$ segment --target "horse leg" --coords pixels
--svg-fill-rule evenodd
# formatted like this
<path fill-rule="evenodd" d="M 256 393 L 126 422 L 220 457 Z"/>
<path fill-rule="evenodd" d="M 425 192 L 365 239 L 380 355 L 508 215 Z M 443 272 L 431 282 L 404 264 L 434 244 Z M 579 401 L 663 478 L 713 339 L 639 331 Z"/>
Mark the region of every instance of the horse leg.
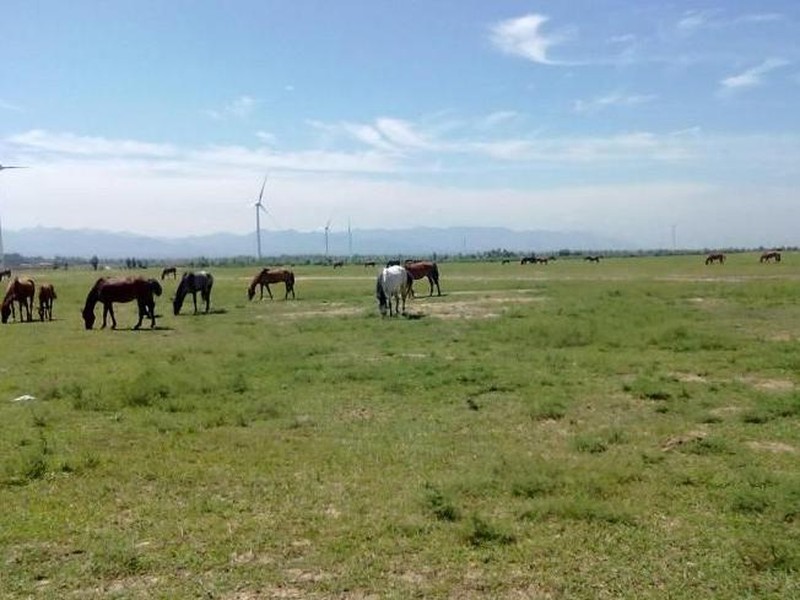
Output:
<path fill-rule="evenodd" d="M 146 304 L 146 308 L 149 312 L 151 323 L 151 329 L 155 328 L 156 325 L 155 320 L 155 302 L 151 297 Z"/>
<path fill-rule="evenodd" d="M 271 301 L 273 298 L 273 294 L 272 296 L 271 290 L 268 283 L 266 284 L 262 284 L 265 286 L 270 299 Z M 262 289 L 262 299 L 263 297 L 263 287 Z"/>
<path fill-rule="evenodd" d="M 137 330 L 140 328 L 144 316 L 148 316 L 148 307 L 144 300 L 139 299 L 141 300 L 137 300 L 138 310 L 138 320 L 136 324 L 132 329 Z"/>
<path fill-rule="evenodd" d="M 197 314 L 198 310 L 197 309 L 196 295 L 196 291 L 192 291 L 194 310 L 194 314 Z"/>

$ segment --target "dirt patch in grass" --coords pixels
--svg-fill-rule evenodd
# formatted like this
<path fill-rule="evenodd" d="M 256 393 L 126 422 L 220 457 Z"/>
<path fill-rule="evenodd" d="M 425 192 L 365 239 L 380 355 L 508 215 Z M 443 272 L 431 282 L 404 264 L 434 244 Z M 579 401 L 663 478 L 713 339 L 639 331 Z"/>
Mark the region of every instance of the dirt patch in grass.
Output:
<path fill-rule="evenodd" d="M 705 439 L 707 436 L 707 432 L 697 430 L 695 431 L 691 431 L 683 434 L 672 436 L 663 443 L 661 447 L 662 451 L 670 451 L 680 447 L 680 446 Z"/>
<path fill-rule="evenodd" d="M 480 319 L 497 318 L 512 305 L 543 301 L 542 297 L 520 296 L 507 296 L 481 297 L 470 300 L 446 301 L 431 303 L 425 303 L 424 307 L 420 312 L 426 315 L 443 319 Z"/>
<path fill-rule="evenodd" d="M 783 379 L 777 379 L 750 377 L 742 377 L 737 380 L 760 390 L 771 392 L 786 392 L 794 390 L 795 386 L 794 382 Z"/>
<path fill-rule="evenodd" d="M 684 383 L 707 383 L 707 379 L 704 376 L 692 373 L 686 373 L 676 372 L 670 374 L 678 381 Z"/>
<path fill-rule="evenodd" d="M 745 444 L 753 450 L 764 451 L 774 453 L 796 453 L 798 449 L 790 445 L 780 442 L 758 441 L 752 441 Z"/>

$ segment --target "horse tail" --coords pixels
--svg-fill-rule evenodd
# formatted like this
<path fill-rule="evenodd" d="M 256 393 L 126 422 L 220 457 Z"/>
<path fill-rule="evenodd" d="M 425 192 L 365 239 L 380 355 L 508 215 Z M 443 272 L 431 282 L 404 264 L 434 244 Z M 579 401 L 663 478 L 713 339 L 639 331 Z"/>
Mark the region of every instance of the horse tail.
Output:
<path fill-rule="evenodd" d="M 434 262 L 432 265 L 431 271 L 431 275 L 435 283 L 438 285 L 439 281 L 439 272 L 437 264 Z"/>
<path fill-rule="evenodd" d="M 412 289 L 413 284 L 414 280 L 413 276 L 410 271 L 407 270 L 405 271 L 406 275 L 406 286 L 408 290 Z"/>
<path fill-rule="evenodd" d="M 293 271 L 287 271 L 286 285 L 291 289 L 293 290 L 295 281 L 295 277 Z"/>
<path fill-rule="evenodd" d="M 386 306 L 388 300 L 383 286 L 383 273 L 378 275 L 376 282 L 376 297 L 379 303 L 379 306 L 381 309 Z M 407 272 L 407 275 L 410 279 L 410 273 Z"/>
<path fill-rule="evenodd" d="M 155 296 L 160 296 L 162 293 L 162 287 L 159 282 L 155 279 L 151 279 L 148 281 L 150 289 Z"/>

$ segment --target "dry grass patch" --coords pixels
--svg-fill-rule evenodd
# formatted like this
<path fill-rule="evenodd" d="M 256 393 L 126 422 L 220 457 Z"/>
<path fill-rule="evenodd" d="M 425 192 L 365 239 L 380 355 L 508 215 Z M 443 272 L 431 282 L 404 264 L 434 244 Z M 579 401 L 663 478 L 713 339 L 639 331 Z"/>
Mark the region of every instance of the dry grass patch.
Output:
<path fill-rule="evenodd" d="M 752 441 L 746 443 L 747 446 L 755 450 L 776 453 L 793 453 L 797 452 L 797 449 L 791 445 L 779 442 L 761 441 Z"/>

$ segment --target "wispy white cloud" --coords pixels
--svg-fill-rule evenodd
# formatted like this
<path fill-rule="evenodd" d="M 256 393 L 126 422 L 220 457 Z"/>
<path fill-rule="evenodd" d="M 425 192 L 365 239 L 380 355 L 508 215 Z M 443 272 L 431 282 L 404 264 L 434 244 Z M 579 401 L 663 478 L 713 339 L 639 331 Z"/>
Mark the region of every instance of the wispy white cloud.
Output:
<path fill-rule="evenodd" d="M 520 117 L 519 113 L 515 111 L 496 111 L 479 120 L 478 127 L 482 129 L 491 129 L 504 124 L 518 120 Z"/>
<path fill-rule="evenodd" d="M 678 21 L 676 26 L 679 31 L 685 32 L 689 32 L 709 26 L 713 21 L 713 17 L 720 11 L 712 10 L 686 10 Z"/>
<path fill-rule="evenodd" d="M 577 100 L 574 104 L 574 111 L 580 113 L 593 113 L 609 107 L 629 107 L 643 104 L 651 102 L 657 98 L 652 94 L 638 94 L 628 95 L 616 92 L 588 100 Z"/>
<path fill-rule="evenodd" d="M 5 101 L 0 98 L 0 110 L 3 110 L 17 112 L 23 112 L 22 107 Z"/>
<path fill-rule="evenodd" d="M 502 52 L 512 55 L 522 57 L 535 63 L 548 65 L 559 64 L 548 57 L 548 49 L 566 39 L 563 34 L 544 35 L 540 29 L 549 19 L 545 16 L 533 13 L 516 18 L 500 21 L 490 27 L 490 40 Z"/>
<path fill-rule="evenodd" d="M 753 14 L 748 14 L 738 17 L 734 20 L 735 22 L 750 23 L 764 23 L 780 21 L 784 19 L 783 15 L 779 13 L 755 13 Z"/>
<path fill-rule="evenodd" d="M 70 133 L 57 133 L 39 129 L 35 129 L 23 133 L 10 136 L 7 141 L 14 145 L 27 149 L 50 154 L 114 157 L 167 158 L 177 156 L 177 151 L 174 146 L 167 144 L 157 144 L 132 140 L 109 139 L 102 137 L 82 136 Z"/>
<path fill-rule="evenodd" d="M 243 95 L 236 98 L 227 104 L 221 109 L 206 109 L 201 112 L 211 118 L 217 120 L 222 120 L 233 117 L 233 118 L 244 119 L 250 116 L 257 105 L 258 101 L 252 97 L 247 95 Z"/>
<path fill-rule="evenodd" d="M 736 75 L 728 77 L 720 81 L 723 91 L 730 92 L 755 87 L 762 84 L 766 75 L 771 72 L 782 67 L 789 65 L 789 61 L 779 58 L 771 58 L 765 60 L 760 64 Z"/>

